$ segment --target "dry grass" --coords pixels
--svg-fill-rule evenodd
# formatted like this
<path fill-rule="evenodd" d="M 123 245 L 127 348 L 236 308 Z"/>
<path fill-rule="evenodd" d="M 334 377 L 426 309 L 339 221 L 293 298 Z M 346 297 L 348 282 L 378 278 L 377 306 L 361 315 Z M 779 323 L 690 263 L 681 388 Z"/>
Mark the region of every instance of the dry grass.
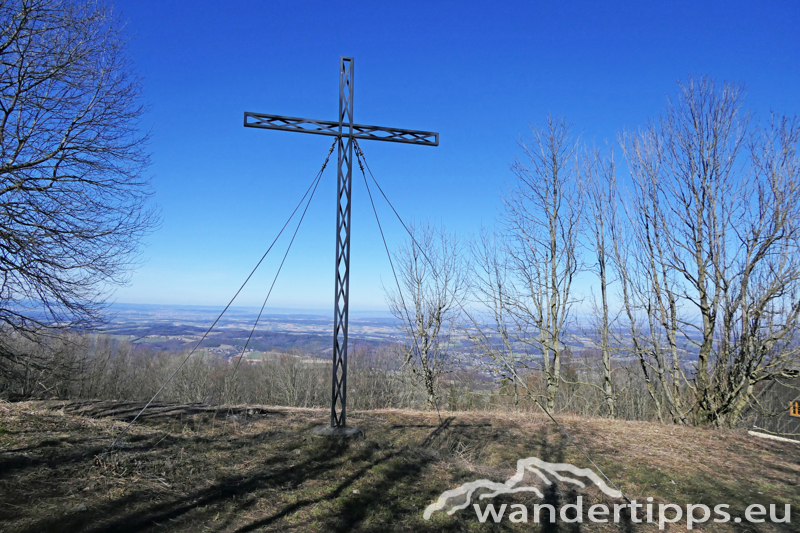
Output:
<path fill-rule="evenodd" d="M 180 531 L 481 531 L 486 530 L 539 531 L 542 526 L 531 524 L 480 524 L 471 509 L 449 516 L 438 512 L 430 522 L 422 519 L 422 512 L 441 492 L 480 478 L 503 481 L 513 474 L 518 459 L 534 456 L 550 462 L 569 462 L 584 467 L 589 463 L 545 417 L 504 413 L 443 413 L 444 425 L 433 413 L 405 410 L 386 410 L 350 413 L 349 422 L 365 431 L 366 439 L 341 441 L 313 438 L 309 429 L 328 420 L 324 410 L 259 407 L 219 409 L 201 405 L 154 405 L 126 436 L 123 448 L 102 457 L 113 437 L 138 410 L 140 404 L 101 402 L 27 402 L 0 405 L 0 530 L 9 532 L 76 531 L 101 532 Z M 640 501 L 652 496 L 655 503 L 728 503 L 732 516 L 741 516 L 748 503 L 792 504 L 792 523 L 779 525 L 715 524 L 695 529 L 703 531 L 797 531 L 800 520 L 800 445 L 756 439 L 741 431 L 712 430 L 563 416 L 558 419 L 627 495 Z M 619 526 L 589 524 L 561 526 L 562 531 L 653 531 L 655 527 L 627 522 Z M 536 503 L 536 499 L 516 495 L 497 498 L 495 503 Z M 585 494 L 585 506 L 608 498 L 590 489 Z M 564 503 L 575 495 L 564 487 L 559 496 Z M 558 525 L 543 530 L 559 531 Z"/>

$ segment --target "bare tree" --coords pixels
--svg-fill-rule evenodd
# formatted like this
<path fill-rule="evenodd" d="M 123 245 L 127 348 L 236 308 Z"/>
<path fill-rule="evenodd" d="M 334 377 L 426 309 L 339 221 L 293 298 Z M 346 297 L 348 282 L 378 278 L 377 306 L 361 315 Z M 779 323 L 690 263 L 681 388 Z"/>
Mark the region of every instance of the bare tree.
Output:
<path fill-rule="evenodd" d="M 471 285 L 473 296 L 486 315 L 486 320 L 468 326 L 467 334 L 480 355 L 486 355 L 491 359 L 491 371 L 510 382 L 515 410 L 519 408 L 520 377 L 519 372 L 522 368 L 527 368 L 530 363 L 529 355 L 520 339 L 525 333 L 525 324 L 520 322 L 512 311 L 512 307 L 518 298 L 505 245 L 502 235 L 482 230 L 477 240 L 471 244 Z"/>
<path fill-rule="evenodd" d="M 641 133 L 625 137 L 625 151 L 633 180 L 631 218 L 635 239 L 635 267 L 627 269 L 632 296 L 627 301 L 630 317 L 637 313 L 648 318 L 647 327 L 634 331 L 642 364 L 657 378 L 661 400 L 674 421 L 722 424 L 735 424 L 758 382 L 779 375 L 796 355 L 797 318 L 800 313 L 800 166 L 796 151 L 800 135 L 800 126 L 795 119 L 774 119 L 767 128 L 751 127 L 748 115 L 742 112 L 743 88 L 731 83 L 718 88 L 712 78 L 702 77 L 680 85 L 678 99 L 669 105 L 665 113 Z"/>
<path fill-rule="evenodd" d="M 550 116 L 542 129 L 531 128 L 532 136 L 530 143 L 519 142 L 525 157 L 516 161 L 512 168 L 518 180 L 504 200 L 505 210 L 503 217 L 510 265 L 516 279 L 517 293 L 512 308 L 522 329 L 532 334 L 522 338 L 541 353 L 543 370 L 546 382 L 546 402 L 549 409 L 554 409 L 561 376 L 561 353 L 564 347 L 567 320 L 573 304 L 572 284 L 579 267 L 577 249 L 580 220 L 580 190 L 575 160 L 578 144 L 570 137 L 570 128 L 564 119 Z"/>
<path fill-rule="evenodd" d="M 421 379 L 427 393 L 429 405 L 438 409 L 438 379 L 447 370 L 447 364 L 452 354 L 451 337 L 458 325 L 467 286 L 465 267 L 456 237 L 447 233 L 443 228 L 437 228 L 429 224 L 419 226 L 412 224 L 410 228 L 411 236 L 400 248 L 395 257 L 399 280 L 399 289 L 386 290 L 387 303 L 393 315 L 400 321 L 406 340 L 402 347 L 404 363 L 411 373 Z"/>
<path fill-rule="evenodd" d="M 587 243 L 594 260 L 594 271 L 596 275 L 600 292 L 600 302 L 593 301 L 595 321 L 594 330 L 598 334 L 602 368 L 602 390 L 607 411 L 610 416 L 615 416 L 615 395 L 611 364 L 612 356 L 612 326 L 615 319 L 609 308 L 609 290 L 612 282 L 613 252 L 613 242 L 618 238 L 620 231 L 619 222 L 617 218 L 617 192 L 615 163 L 612 157 L 604 159 L 598 150 L 594 149 L 587 152 L 582 159 L 580 170 L 585 188 L 585 200 L 586 204 L 584 212 Z"/>
<path fill-rule="evenodd" d="M 98 323 L 110 288 L 125 282 L 136 259 L 140 240 L 158 221 L 147 205 L 150 192 L 143 173 L 147 165 L 146 138 L 138 131 L 142 108 L 138 103 L 141 86 L 126 57 L 126 43 L 110 7 L 97 0 L 11 0 L 0 3 L 0 322 L 6 330 L 29 332 L 45 328 L 89 327 Z"/>

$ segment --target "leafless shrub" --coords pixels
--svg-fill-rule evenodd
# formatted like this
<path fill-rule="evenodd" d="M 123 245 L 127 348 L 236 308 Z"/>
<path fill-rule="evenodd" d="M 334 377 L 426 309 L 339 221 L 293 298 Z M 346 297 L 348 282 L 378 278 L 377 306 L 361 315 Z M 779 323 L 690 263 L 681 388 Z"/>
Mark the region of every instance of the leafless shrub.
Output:
<path fill-rule="evenodd" d="M 416 226 L 412 224 L 408 241 L 401 246 L 395 256 L 395 264 L 399 286 L 386 289 L 386 298 L 391 312 L 397 319 L 406 338 L 402 346 L 404 357 L 404 366 L 423 385 L 428 397 L 428 406 L 438 408 L 438 379 L 449 370 L 448 362 L 452 354 L 451 336 L 459 326 L 461 311 L 467 288 L 466 269 L 457 238 L 441 228 L 426 224 Z"/>

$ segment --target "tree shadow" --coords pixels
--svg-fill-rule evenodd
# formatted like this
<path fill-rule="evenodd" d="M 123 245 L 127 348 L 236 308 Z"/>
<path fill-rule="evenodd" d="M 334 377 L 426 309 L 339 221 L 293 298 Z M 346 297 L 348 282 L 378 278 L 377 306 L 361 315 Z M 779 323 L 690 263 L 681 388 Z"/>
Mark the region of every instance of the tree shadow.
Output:
<path fill-rule="evenodd" d="M 386 524 L 398 521 L 418 520 L 424 508 L 425 491 L 417 483 L 430 464 L 438 459 L 435 454 L 420 453 L 443 435 L 455 418 L 450 418 L 437 426 L 414 446 L 384 449 L 376 442 L 308 438 L 309 445 L 287 452 L 274 454 L 259 463 L 258 469 L 248 474 L 219 477 L 209 485 L 177 496 L 152 493 L 128 495 L 92 504 L 89 512 L 75 509 L 38 519 L 19 529 L 20 533 L 81 531 L 89 533 L 131 533 L 177 529 L 194 530 L 214 521 L 214 530 L 243 532 L 291 528 L 338 532 L 379 529 L 376 520 Z M 266 514 L 251 520 L 241 519 L 256 508 L 258 500 L 278 496 L 285 502 Z M 314 424 L 282 436 L 301 441 Z M 239 447 L 262 441 L 261 434 L 239 437 Z M 309 510 L 324 505 L 327 511 L 309 520 Z M 228 449 L 226 443 L 217 443 L 213 450 Z M 181 445 L 178 441 L 166 445 L 173 450 Z M 316 484 L 320 487 L 316 490 L 302 490 Z M 357 483 L 360 490 L 352 490 Z M 299 512 L 304 518 L 295 518 Z"/>
<path fill-rule="evenodd" d="M 21 454 L 0 459 L 0 480 L 5 480 L 22 470 L 46 466 L 51 469 L 55 469 L 64 464 L 89 462 L 98 454 L 105 450 L 107 446 L 97 444 L 67 452 L 54 446 L 59 446 L 52 441 L 48 443 L 42 443 L 22 449 L 2 451 L 3 454 L 16 453 Z M 55 448 L 45 456 L 44 448 Z M 40 452 L 37 456 L 29 455 L 30 452 Z M 91 440 L 97 441 L 97 439 L 86 439 Z"/>
<path fill-rule="evenodd" d="M 200 403 L 192 403 L 184 404 L 165 402 L 153 402 L 137 419 L 141 421 L 151 420 L 174 419 L 178 417 L 190 417 L 202 414 L 205 419 L 212 419 L 220 420 L 234 417 L 238 420 L 259 419 L 267 417 L 285 417 L 285 413 L 277 410 L 256 406 L 217 406 Z M 129 422 L 135 418 L 146 404 L 142 402 L 123 402 L 92 400 L 60 402 L 65 413 L 94 418 L 109 418 Z"/>
<path fill-rule="evenodd" d="M 65 502 L 66 478 L 73 474 L 84 484 L 98 472 L 91 470 L 95 455 L 105 448 L 91 446 L 92 440 L 74 441 L 73 449 L 63 450 L 63 440 L 39 443 L 40 450 L 52 446 L 61 451 L 52 457 L 16 458 L 19 464 L 0 464 L 0 469 L 39 467 L 22 497 L 0 496 L 2 518 L 16 520 L 18 533 L 83 531 L 89 533 L 214 530 L 243 532 L 272 530 L 323 531 L 429 531 L 500 530 L 580 533 L 582 524 L 543 521 L 539 524 L 512 524 L 506 519 L 499 524 L 480 524 L 471 506 L 450 517 L 442 516 L 425 523 L 421 515 L 429 503 L 457 483 L 472 481 L 486 475 L 453 459 L 451 447 L 454 443 L 504 445 L 506 437 L 496 425 L 460 423 L 452 415 L 438 424 L 381 425 L 365 413 L 358 426 L 375 433 L 376 441 L 362 440 L 317 439 L 310 436 L 310 429 L 316 425 L 306 413 L 278 412 L 274 419 L 235 432 L 152 431 L 173 426 L 184 418 L 207 416 L 220 420 L 209 406 L 165 404 L 149 431 L 129 436 L 126 446 L 115 453 L 127 467 L 138 461 L 149 463 L 132 474 L 118 474 L 112 481 L 125 489 L 112 494 L 94 494 L 89 500 L 78 493 L 74 502 L 86 501 L 88 508 Z M 522 442 L 524 451 L 552 463 L 566 462 L 568 439 L 554 432 L 542 431 Z M 531 512 L 533 504 L 551 504 L 559 515 L 563 506 L 577 501 L 578 493 L 561 484 L 545 487 L 543 500 L 520 494 L 502 496 L 483 502 L 524 503 Z M 142 404 L 111 406 L 91 403 L 74 408 L 123 421 Z M 46 515 L 7 509 L 25 506 L 33 499 L 62 501 L 59 509 Z M 196 457 L 177 466 L 172 478 L 162 473 L 184 448 Z M 179 483 L 192 465 L 209 471 Z M 629 518 L 614 527 L 633 533 L 635 529 Z M 520 458 L 509 454 L 497 469 L 513 465 Z M 41 489 L 51 475 L 53 483 Z M 166 489 L 153 481 L 161 478 Z M 587 504 L 582 518 L 587 522 Z"/>
<path fill-rule="evenodd" d="M 225 477 L 200 490 L 192 491 L 179 497 L 142 506 L 137 506 L 135 511 L 125 511 L 137 498 L 130 496 L 108 502 L 92 508 L 93 521 L 102 523 L 87 528 L 85 517 L 77 514 L 41 520 L 22 531 L 29 533 L 40 531 L 84 531 L 93 533 L 108 532 L 130 533 L 144 531 L 161 524 L 184 520 L 191 511 L 212 508 L 228 501 L 234 502 L 238 499 L 244 503 L 243 496 L 267 490 L 293 490 L 307 481 L 318 478 L 340 461 L 349 444 L 343 442 L 330 441 L 319 444 L 308 457 L 296 464 L 287 464 L 276 457 L 262 465 L 263 469 L 252 474 Z M 208 512 L 202 512 L 190 519 L 195 522 Z"/>
<path fill-rule="evenodd" d="M 448 417 L 441 421 L 441 422 L 427 438 L 422 442 L 421 446 L 424 448 L 430 447 L 433 442 L 444 432 L 450 427 L 452 423 L 455 419 L 455 417 Z"/>

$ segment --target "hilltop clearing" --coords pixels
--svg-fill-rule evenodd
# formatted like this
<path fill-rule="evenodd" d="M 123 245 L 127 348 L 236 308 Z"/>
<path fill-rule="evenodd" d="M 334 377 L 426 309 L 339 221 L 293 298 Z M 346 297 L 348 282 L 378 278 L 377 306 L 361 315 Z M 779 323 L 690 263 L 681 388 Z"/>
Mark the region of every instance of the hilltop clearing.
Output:
<path fill-rule="evenodd" d="M 578 524 L 480 523 L 472 506 L 449 515 L 439 510 L 426 522 L 422 512 L 445 491 L 482 478 L 502 483 L 514 474 L 518 460 L 530 457 L 587 468 L 588 462 L 552 423 L 543 416 L 489 412 L 442 412 L 442 424 L 435 413 L 401 410 L 351 412 L 348 422 L 365 431 L 362 439 L 340 441 L 312 437 L 311 428 L 328 421 L 329 411 L 258 406 L 219 408 L 202 405 L 153 404 L 125 436 L 123 448 L 101 458 L 102 453 L 143 404 L 134 403 L 49 401 L 0 404 L 0 531 L 23 533 L 54 531 L 118 532 L 181 531 L 497 531 L 657 531 L 657 526 L 633 523 L 628 516 L 619 524 Z M 626 495 L 644 503 L 651 496 L 654 503 L 729 505 L 731 517 L 742 517 L 748 504 L 777 504 L 782 517 L 784 504 L 791 504 L 791 524 L 695 524 L 698 531 L 797 531 L 800 518 L 800 445 L 753 438 L 742 431 L 701 429 L 559 415 L 559 421 Z M 556 508 L 582 496 L 584 511 L 593 503 L 615 503 L 588 482 L 585 490 L 569 485 L 545 492 Z M 503 495 L 480 503 L 533 505 L 542 501 L 531 493 Z M 685 524 L 667 525 L 668 532 L 686 530 Z"/>

